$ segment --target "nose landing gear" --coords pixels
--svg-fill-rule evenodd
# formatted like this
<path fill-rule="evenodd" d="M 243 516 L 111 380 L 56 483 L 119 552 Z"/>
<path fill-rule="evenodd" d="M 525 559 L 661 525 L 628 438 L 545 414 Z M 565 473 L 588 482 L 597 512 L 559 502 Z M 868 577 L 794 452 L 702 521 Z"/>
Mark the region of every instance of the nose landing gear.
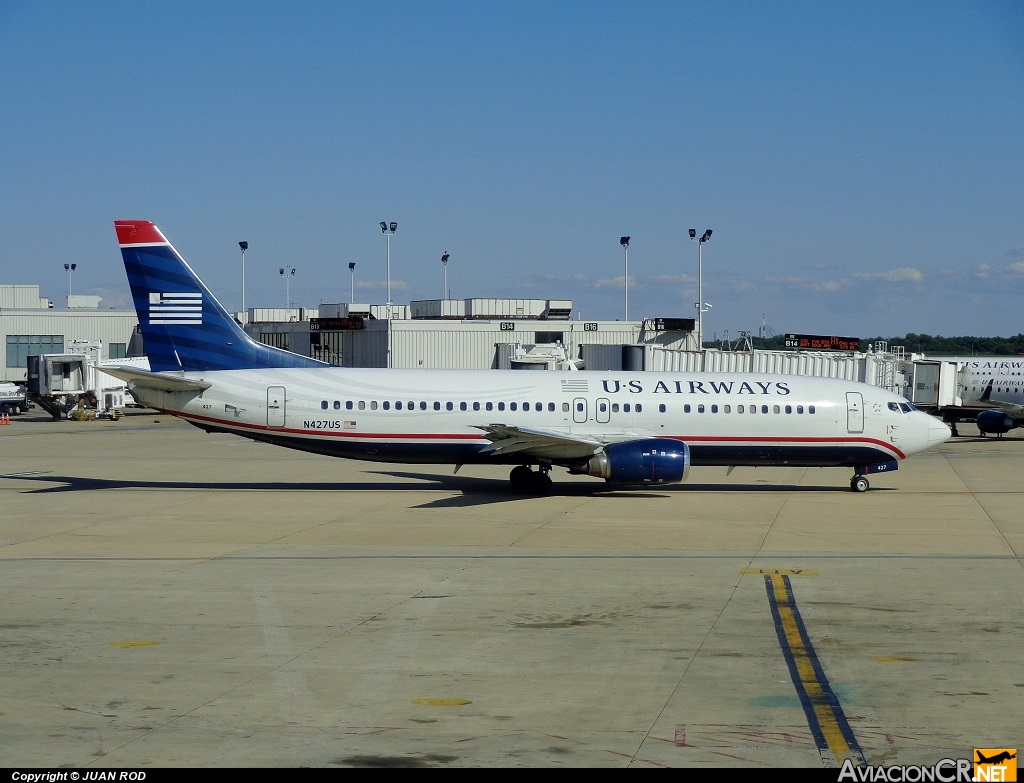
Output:
<path fill-rule="evenodd" d="M 869 483 L 867 479 L 864 475 L 858 474 L 852 477 L 850 483 L 851 490 L 855 492 L 866 492 L 869 488 Z"/>

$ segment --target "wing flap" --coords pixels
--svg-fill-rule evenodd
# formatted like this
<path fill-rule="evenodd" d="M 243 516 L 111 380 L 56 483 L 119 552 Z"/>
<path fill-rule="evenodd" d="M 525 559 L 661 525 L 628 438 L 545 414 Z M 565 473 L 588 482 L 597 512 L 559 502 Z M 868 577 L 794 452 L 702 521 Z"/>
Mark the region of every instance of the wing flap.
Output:
<path fill-rule="evenodd" d="M 473 425 L 484 431 L 485 435 L 491 442 L 485 451 L 497 455 L 523 453 L 534 457 L 553 460 L 586 458 L 600 452 L 605 445 L 603 441 L 592 437 L 559 432 L 499 424 Z"/>

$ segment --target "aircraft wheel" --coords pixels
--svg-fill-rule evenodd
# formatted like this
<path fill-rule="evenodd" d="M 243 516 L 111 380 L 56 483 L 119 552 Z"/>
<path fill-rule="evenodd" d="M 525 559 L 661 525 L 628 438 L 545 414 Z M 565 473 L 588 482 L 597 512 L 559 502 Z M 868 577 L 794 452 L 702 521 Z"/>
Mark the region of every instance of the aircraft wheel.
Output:
<path fill-rule="evenodd" d="M 869 488 L 869 483 L 865 476 L 858 475 L 851 478 L 851 489 L 856 492 L 866 492 Z"/>
<path fill-rule="evenodd" d="M 509 479 L 514 489 L 522 492 L 529 491 L 534 473 L 528 466 L 521 465 L 512 469 L 510 473 Z"/>
<path fill-rule="evenodd" d="M 539 495 L 549 495 L 552 489 L 552 481 L 547 473 L 539 471 L 535 472 L 531 471 L 531 478 L 529 490 L 532 494 Z"/>

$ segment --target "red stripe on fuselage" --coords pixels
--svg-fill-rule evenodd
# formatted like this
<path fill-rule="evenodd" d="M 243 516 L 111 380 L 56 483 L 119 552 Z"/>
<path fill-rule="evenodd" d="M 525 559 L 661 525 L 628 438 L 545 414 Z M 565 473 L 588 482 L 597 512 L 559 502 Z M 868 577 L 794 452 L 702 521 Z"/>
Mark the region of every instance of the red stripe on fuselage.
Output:
<path fill-rule="evenodd" d="M 489 442 L 482 435 L 449 433 L 388 433 L 332 430 L 328 431 L 297 429 L 253 424 L 165 410 L 161 411 L 190 420 L 207 422 L 228 429 L 253 430 L 263 432 L 278 432 L 316 438 L 339 438 L 348 440 L 467 441 Z M 874 438 L 853 436 L 837 438 L 794 436 L 704 436 L 673 435 L 656 437 L 677 440 L 690 444 L 748 443 L 753 444 L 869 444 L 891 453 L 899 459 L 906 459 L 906 455 L 892 444 Z"/>

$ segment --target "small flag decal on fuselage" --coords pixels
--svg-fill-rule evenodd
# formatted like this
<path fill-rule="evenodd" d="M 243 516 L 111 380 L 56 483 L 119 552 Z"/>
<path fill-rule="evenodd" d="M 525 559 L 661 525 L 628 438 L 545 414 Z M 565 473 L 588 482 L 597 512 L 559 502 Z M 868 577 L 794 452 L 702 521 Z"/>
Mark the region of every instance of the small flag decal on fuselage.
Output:
<path fill-rule="evenodd" d="M 153 324 L 202 325 L 202 293 L 167 293 L 151 292 L 149 296 L 149 322 Z"/>

